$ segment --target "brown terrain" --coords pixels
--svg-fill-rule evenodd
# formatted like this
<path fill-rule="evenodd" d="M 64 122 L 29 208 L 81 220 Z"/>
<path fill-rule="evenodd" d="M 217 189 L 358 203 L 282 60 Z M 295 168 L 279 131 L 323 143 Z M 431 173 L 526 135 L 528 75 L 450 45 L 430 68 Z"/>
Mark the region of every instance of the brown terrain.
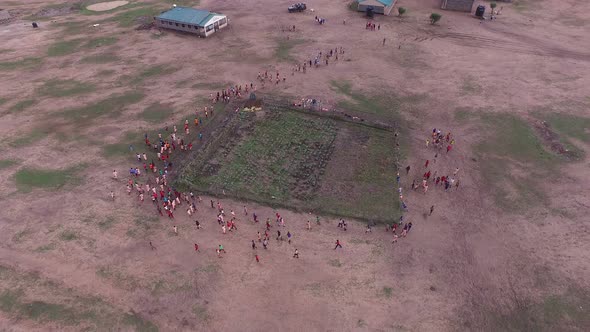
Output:
<path fill-rule="evenodd" d="M 390 16 L 375 16 L 379 31 L 365 30 L 366 17 L 349 9 L 347 1 L 316 0 L 305 13 L 287 13 L 288 1 L 174 1 L 154 0 L 138 1 L 106 11 L 92 12 L 84 8 L 97 1 L 0 1 L 0 8 L 11 15 L 0 24 L 0 201 L 0 331 L 140 330 L 144 331 L 590 331 L 590 151 L 590 2 L 579 0 L 517 0 L 504 4 L 498 19 L 481 21 L 466 13 L 441 11 L 438 0 L 399 0 Z M 399 136 L 401 185 L 408 208 L 403 221 L 414 223 L 411 232 L 394 243 L 382 223 L 366 234 L 366 220 L 348 220 L 348 231 L 337 228 L 337 211 L 319 218 L 299 205 L 294 209 L 275 208 L 241 195 L 203 195 L 196 214 L 189 218 L 184 204 L 176 211 L 174 221 L 158 216 L 148 196 L 142 205 L 135 194 L 126 195 L 127 169 L 141 165 L 134 159 L 146 132 L 155 133 L 189 118 L 193 137 L 192 116 L 211 104 L 210 95 L 229 85 L 242 85 L 256 83 L 259 95 L 286 100 L 317 97 L 328 108 L 391 126 Z M 150 17 L 174 3 L 220 12 L 230 17 L 230 27 L 206 39 L 149 27 Z M 320 181 L 340 181 L 376 161 L 357 151 L 366 148 L 352 135 L 336 137 L 333 152 Z M 413 179 L 421 181 L 425 160 L 430 160 L 429 169 L 448 176 L 457 168 L 460 185 L 446 192 L 432 183 L 427 193 L 409 188 Z M 268 251 L 249 247 L 266 220 L 278 212 L 285 218 L 283 233 L 293 232 L 292 244 L 275 240 L 274 220 Z M 339 191 L 350 211 L 380 200 L 378 189 L 361 191 L 359 184 L 334 188 L 319 187 L 318 193 Z M 229 106 L 215 105 L 216 115 L 203 126 L 204 142 L 218 133 L 241 101 L 233 101 Z M 338 61 L 291 75 L 292 67 L 337 46 L 345 51 Z M 239 230 L 223 235 L 209 200 L 221 201 L 226 211 L 237 213 Z M 451 152 L 437 152 L 425 143 L 434 127 L 453 134 L 456 141 Z M 261 85 L 255 76 L 266 70 L 286 76 L 286 83 Z M 176 165 L 187 165 L 205 143 L 195 142 L 194 152 L 173 159 Z M 394 166 L 375 176 L 394 180 L 388 184 L 395 189 Z M 244 204 L 263 221 L 257 225 L 242 212 Z M 428 18 L 431 12 L 442 13 L 442 19 L 432 26 Z M 219 259 L 214 251 L 221 243 L 227 252 Z M 402 18 L 393 15 L 400 6 L 409 10 Z M 328 19 L 325 25 L 316 24 L 314 15 Z M 335 239 L 342 241 L 343 249 L 334 250 Z M 197 230 L 193 220 L 200 219 L 203 229 Z M 119 180 L 112 179 L 113 168 L 119 171 Z M 399 212 L 384 220 L 399 220 Z M 301 258 L 291 258 L 296 247 Z"/>

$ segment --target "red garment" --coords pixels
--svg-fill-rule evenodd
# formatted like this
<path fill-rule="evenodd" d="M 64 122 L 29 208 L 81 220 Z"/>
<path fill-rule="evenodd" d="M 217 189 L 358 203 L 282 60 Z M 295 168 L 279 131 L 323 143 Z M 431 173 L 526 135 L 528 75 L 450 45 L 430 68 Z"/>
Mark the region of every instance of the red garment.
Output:
<path fill-rule="evenodd" d="M 198 244 L 194 244 L 195 250 L 196 251 L 198 251 L 199 248 Z"/>
<path fill-rule="evenodd" d="M 429 164 L 429 160 L 426 160 L 425 165 L 424 167 L 427 168 Z"/>
<path fill-rule="evenodd" d="M 453 148 L 451 147 L 453 146 L 449 145 L 447 147 L 447 153 Z"/>

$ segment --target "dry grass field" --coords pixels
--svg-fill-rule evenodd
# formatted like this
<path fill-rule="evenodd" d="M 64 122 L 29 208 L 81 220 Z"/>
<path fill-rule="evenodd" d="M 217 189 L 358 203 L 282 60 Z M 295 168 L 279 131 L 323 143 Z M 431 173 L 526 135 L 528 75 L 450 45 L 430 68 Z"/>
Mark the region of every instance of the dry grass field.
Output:
<path fill-rule="evenodd" d="M 517 0 L 504 4 L 498 19 L 481 21 L 469 14 L 439 10 L 439 0 L 398 0 L 396 6 L 408 9 L 404 16 L 375 16 L 376 32 L 365 29 L 366 17 L 349 9 L 348 0 L 309 2 L 307 12 L 288 14 L 289 1 L 137 0 L 99 12 L 86 8 L 101 1 L 85 0 L 16 1 L 0 0 L 0 8 L 12 17 L 0 21 L 0 247 L 0 330 L 5 331 L 174 331 L 590 331 L 590 35 L 590 3 L 583 0 Z M 175 125 L 181 130 L 188 119 L 193 151 L 173 153 L 170 183 L 177 189 L 202 195 L 197 212 L 189 217 L 183 204 L 175 212 L 175 220 L 159 216 L 149 196 L 143 203 L 126 189 L 129 167 L 142 167 L 134 154 L 146 152 L 150 160 L 157 158 L 153 149 L 145 151 L 144 136 L 169 135 Z M 146 27 L 153 16 L 174 4 L 207 9 L 229 15 L 230 27 L 206 38 Z M 256 95 L 267 101 L 260 112 L 235 111 L 248 97 L 212 105 L 210 97 L 226 87 L 257 84 Z M 439 175 L 452 175 L 461 184 L 447 191 L 431 183 L 428 192 L 410 189 L 429 170 Z M 236 213 L 239 230 L 222 234 L 211 200 Z M 301 73 L 292 68 L 336 47 L 343 50 L 338 59 Z M 456 139 L 450 152 L 425 146 L 434 127 Z M 413 229 L 394 244 L 384 225 L 402 217 Z M 272 221 L 269 249 L 250 248 L 268 217 Z M 304 111 L 288 104 L 306 98 L 319 100 L 324 110 Z M 263 84 L 255 78 L 266 71 L 286 77 L 284 82 Z M 293 234 L 291 243 L 275 240 L 276 229 Z M 406 210 L 400 206 L 396 178 L 398 167 Z M 431 12 L 442 13 L 442 19 L 432 26 L 428 18 Z M 285 228 L 274 224 L 275 212 L 285 219 Z M 341 217 L 349 222 L 346 232 L 336 226 Z M 219 258 L 214 250 L 221 243 L 227 252 Z M 151 174 L 133 179 L 143 185 Z M 315 15 L 326 19 L 326 24 L 316 24 Z M 372 233 L 365 233 L 367 223 L 375 224 Z M 195 113 L 204 122 L 194 128 Z M 215 113 L 204 118 L 204 106 Z M 333 250 L 338 238 L 344 248 Z M 254 224 L 252 212 L 262 221 Z M 300 259 L 291 257 L 297 247 Z"/>

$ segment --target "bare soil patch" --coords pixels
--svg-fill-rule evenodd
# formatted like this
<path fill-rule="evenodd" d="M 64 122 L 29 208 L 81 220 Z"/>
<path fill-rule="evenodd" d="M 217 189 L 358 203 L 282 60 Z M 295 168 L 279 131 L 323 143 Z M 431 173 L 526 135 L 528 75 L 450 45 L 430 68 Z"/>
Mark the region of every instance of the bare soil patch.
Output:
<path fill-rule="evenodd" d="M 124 1 L 120 0 L 118 1 L 113 1 L 101 2 L 90 5 L 86 7 L 88 10 L 100 12 L 101 11 L 108 11 L 114 9 L 118 7 L 123 6 L 129 3 L 128 1 Z"/>

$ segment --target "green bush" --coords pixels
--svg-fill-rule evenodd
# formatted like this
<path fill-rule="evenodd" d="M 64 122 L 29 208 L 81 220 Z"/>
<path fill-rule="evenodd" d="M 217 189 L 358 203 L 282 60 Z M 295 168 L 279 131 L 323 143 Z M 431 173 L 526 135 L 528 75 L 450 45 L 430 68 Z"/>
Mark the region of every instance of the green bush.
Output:
<path fill-rule="evenodd" d="M 441 19 L 442 15 L 437 13 L 432 13 L 430 16 L 430 20 L 433 25 Z"/>

